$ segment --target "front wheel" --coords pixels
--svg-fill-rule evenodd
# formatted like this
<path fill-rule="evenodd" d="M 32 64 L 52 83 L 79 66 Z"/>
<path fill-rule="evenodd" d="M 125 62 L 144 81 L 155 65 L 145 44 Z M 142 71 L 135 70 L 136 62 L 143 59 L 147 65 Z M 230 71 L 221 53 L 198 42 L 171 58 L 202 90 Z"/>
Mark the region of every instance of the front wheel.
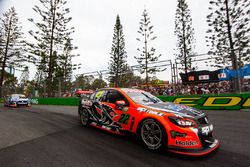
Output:
<path fill-rule="evenodd" d="M 85 127 L 89 124 L 90 120 L 89 118 L 89 114 L 87 110 L 87 109 L 80 107 L 79 108 L 79 112 L 80 124 Z"/>
<path fill-rule="evenodd" d="M 164 149 L 165 148 L 166 148 L 167 139 L 165 130 L 161 124 L 157 121 L 153 119 L 145 119 L 140 125 L 140 138 L 143 144 L 150 150 L 155 151 L 159 151 Z"/>

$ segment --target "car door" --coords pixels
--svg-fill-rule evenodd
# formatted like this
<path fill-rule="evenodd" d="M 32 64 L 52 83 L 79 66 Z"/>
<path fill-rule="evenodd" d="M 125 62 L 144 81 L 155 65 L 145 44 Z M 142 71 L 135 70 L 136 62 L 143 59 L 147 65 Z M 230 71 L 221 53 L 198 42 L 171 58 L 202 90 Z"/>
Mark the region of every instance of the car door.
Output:
<path fill-rule="evenodd" d="M 113 121 L 120 126 L 120 130 L 129 130 L 131 122 L 131 113 L 132 111 L 130 110 L 129 103 L 125 96 L 118 91 L 113 89 L 106 91 L 102 99 L 101 100 L 103 104 L 108 106 L 112 108 L 113 111 L 112 116 Z M 121 107 L 116 104 L 120 102 L 125 102 L 123 106 Z"/>

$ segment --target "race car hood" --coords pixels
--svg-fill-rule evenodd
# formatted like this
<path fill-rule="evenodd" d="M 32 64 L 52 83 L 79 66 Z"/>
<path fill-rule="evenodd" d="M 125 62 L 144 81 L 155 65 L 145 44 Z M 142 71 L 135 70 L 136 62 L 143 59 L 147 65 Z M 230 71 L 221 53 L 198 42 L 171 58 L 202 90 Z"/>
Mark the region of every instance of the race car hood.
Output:
<path fill-rule="evenodd" d="M 169 102 L 159 102 L 161 103 L 157 103 L 149 104 L 146 106 L 153 110 L 159 110 L 159 111 L 171 113 L 176 114 L 183 116 L 192 117 L 199 117 L 206 114 L 197 109 L 181 104 L 177 104 Z"/>
<path fill-rule="evenodd" d="M 29 101 L 29 99 L 28 98 L 24 98 L 14 97 L 10 100 L 15 101 Z"/>

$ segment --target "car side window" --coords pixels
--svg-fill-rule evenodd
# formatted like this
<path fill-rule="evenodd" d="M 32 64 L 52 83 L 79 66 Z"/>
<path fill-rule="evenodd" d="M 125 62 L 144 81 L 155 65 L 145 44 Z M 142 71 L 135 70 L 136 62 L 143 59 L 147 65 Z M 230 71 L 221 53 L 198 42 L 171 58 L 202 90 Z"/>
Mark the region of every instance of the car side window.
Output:
<path fill-rule="evenodd" d="M 97 91 L 94 96 L 94 100 L 99 101 L 101 101 L 102 97 L 103 98 L 105 91 L 106 90 L 99 90 L 101 91 Z"/>
<path fill-rule="evenodd" d="M 130 105 L 129 104 L 127 99 L 119 92 L 115 90 L 109 90 L 105 95 L 103 99 L 103 102 L 106 102 L 115 104 L 117 102 L 115 101 L 124 100 L 126 102 L 126 106 Z"/>
<path fill-rule="evenodd" d="M 94 100 L 95 96 L 95 93 L 93 93 L 92 95 L 91 93 L 90 99 L 93 100 Z"/>

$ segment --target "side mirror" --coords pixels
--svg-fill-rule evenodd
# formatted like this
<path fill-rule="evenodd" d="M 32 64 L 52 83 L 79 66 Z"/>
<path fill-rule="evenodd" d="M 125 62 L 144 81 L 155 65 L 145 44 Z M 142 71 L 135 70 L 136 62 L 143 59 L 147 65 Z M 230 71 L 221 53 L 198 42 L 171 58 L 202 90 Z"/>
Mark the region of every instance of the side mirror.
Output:
<path fill-rule="evenodd" d="M 115 108 L 119 110 L 122 110 L 126 104 L 127 103 L 123 100 L 118 100 L 120 101 L 116 101 L 116 103 L 114 104 L 116 104 Z"/>

